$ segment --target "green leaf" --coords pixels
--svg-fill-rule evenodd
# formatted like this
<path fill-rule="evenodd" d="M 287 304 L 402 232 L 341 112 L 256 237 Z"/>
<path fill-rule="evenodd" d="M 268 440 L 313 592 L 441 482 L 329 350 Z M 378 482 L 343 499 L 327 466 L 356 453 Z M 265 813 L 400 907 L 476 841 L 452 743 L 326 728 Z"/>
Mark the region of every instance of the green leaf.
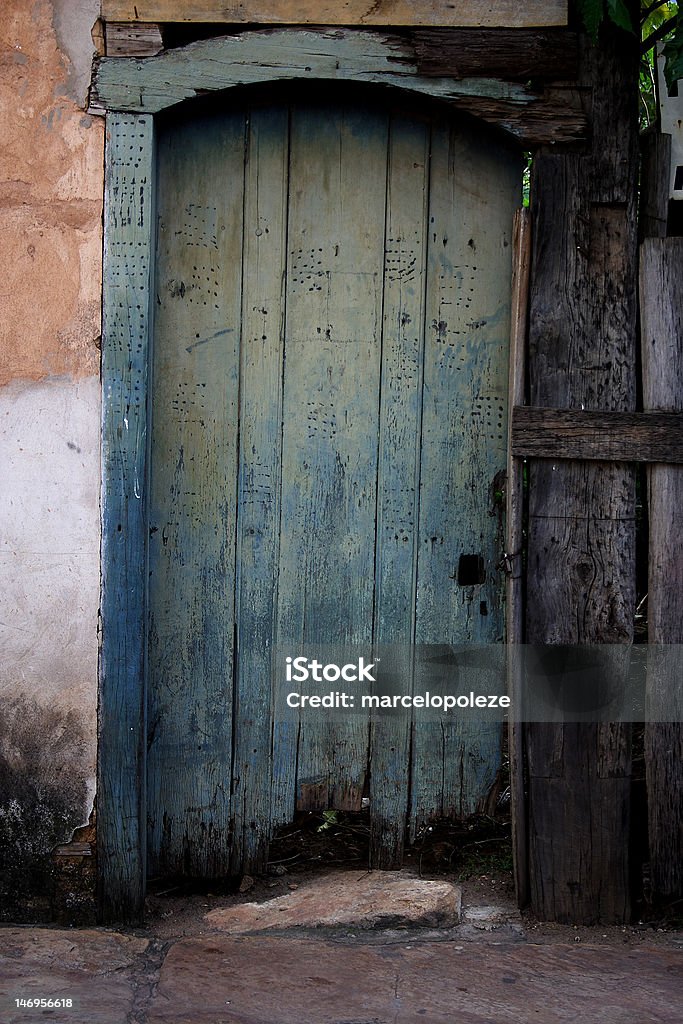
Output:
<path fill-rule="evenodd" d="M 317 828 L 317 832 L 321 832 L 339 824 L 339 812 L 330 809 L 322 811 L 324 822 Z"/>
<path fill-rule="evenodd" d="M 679 79 L 683 78 L 683 20 L 679 11 L 678 21 L 674 30 L 674 34 L 667 42 L 664 48 L 665 63 L 665 67 L 664 71 L 667 85 L 670 90 L 675 82 Z"/>
<path fill-rule="evenodd" d="M 652 11 L 645 17 L 641 24 L 641 36 L 644 41 L 654 32 L 669 20 L 676 17 L 677 13 L 677 3 L 666 2 Z"/>
<path fill-rule="evenodd" d="M 604 13 L 604 7 L 603 0 L 577 0 L 577 5 L 583 24 L 588 35 L 595 42 L 597 39 L 599 27 L 603 19 Z"/>
<path fill-rule="evenodd" d="M 627 31 L 633 33 L 634 29 L 630 14 L 624 0 L 607 0 L 608 13 L 610 18 L 614 24 Z"/>

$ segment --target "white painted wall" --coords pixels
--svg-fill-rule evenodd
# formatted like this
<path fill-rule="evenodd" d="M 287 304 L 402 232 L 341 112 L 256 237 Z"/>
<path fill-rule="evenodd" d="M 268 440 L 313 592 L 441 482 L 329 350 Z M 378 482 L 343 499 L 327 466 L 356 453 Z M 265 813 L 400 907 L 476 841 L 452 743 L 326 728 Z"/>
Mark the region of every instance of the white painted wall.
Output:
<path fill-rule="evenodd" d="M 99 449 L 100 389 L 98 379 L 88 378 L 80 381 L 14 382 L 0 392 L 0 524 L 0 700 L 7 701 L 20 690 L 29 691 L 40 703 L 76 710 L 92 738 L 88 779 L 89 791 L 94 792 L 93 766 L 95 745 L 97 654 L 97 616 L 99 601 Z"/>

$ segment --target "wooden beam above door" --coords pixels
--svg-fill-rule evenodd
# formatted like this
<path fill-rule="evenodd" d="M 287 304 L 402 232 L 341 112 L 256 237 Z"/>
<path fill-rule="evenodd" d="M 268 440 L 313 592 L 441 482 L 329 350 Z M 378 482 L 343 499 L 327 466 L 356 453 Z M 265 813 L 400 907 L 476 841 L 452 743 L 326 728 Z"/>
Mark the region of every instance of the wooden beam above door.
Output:
<path fill-rule="evenodd" d="M 102 16 L 106 21 L 123 22 L 168 22 L 254 24 L 288 24 L 406 26 L 519 28 L 559 26 L 567 24 L 567 0 L 491 0 L 355 0 L 229 0 L 102 0 Z"/>
<path fill-rule="evenodd" d="M 585 138 L 586 122 L 578 90 L 551 86 L 537 90 L 522 82 L 477 76 L 458 78 L 420 73 L 420 63 L 426 55 L 423 48 L 418 59 L 411 42 L 394 33 L 340 29 L 330 30 L 268 29 L 206 39 L 141 60 L 134 57 L 104 57 L 96 68 L 91 95 L 91 110 L 102 108 L 153 114 L 191 98 L 234 87 L 281 80 L 352 81 L 398 88 L 439 99 L 503 128 L 528 147 L 538 144 L 572 142 Z"/>

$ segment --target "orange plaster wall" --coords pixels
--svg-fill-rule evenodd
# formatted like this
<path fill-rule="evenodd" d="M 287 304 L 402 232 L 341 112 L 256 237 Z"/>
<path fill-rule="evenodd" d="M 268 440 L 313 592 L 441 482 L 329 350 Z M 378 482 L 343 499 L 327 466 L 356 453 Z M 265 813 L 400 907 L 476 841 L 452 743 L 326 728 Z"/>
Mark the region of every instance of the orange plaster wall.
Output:
<path fill-rule="evenodd" d="M 70 15 L 79 14 L 93 22 L 97 14 L 97 4 L 72 0 L 4 0 L 0 29 L 0 309 L 0 387 L 15 379 L 36 380 L 64 376 L 79 378 L 98 374 L 99 363 L 101 267 L 101 234 L 104 126 L 102 120 L 84 113 L 85 94 L 77 95 L 93 53 L 68 54 L 60 45 L 57 30 Z M 74 64 L 79 63 L 80 83 Z"/>

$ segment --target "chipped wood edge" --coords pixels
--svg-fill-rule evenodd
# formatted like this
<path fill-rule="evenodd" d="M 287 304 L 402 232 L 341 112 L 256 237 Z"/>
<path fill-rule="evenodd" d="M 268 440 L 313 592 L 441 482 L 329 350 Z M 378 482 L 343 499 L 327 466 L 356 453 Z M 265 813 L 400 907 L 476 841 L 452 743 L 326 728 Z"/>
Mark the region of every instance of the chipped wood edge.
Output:
<path fill-rule="evenodd" d="M 139 113 L 156 113 L 189 99 L 238 86 L 277 81 L 349 81 L 388 86 L 447 102 L 500 127 L 528 145 L 545 142 L 569 142 L 586 138 L 586 116 L 575 102 L 546 91 L 541 94 L 520 82 L 494 78 L 421 75 L 414 45 L 410 41 L 391 34 L 349 29 L 298 30 L 272 29 L 204 39 L 149 57 L 105 57 L 96 62 L 91 93 L 91 112 L 98 112 L 101 108 Z"/>
<path fill-rule="evenodd" d="M 349 80 L 392 85 L 444 99 L 474 97 L 520 105 L 538 102 L 538 94 L 530 92 L 524 85 L 495 78 L 478 77 L 460 78 L 420 76 L 412 47 L 398 36 L 346 29 L 300 30 L 283 29 L 248 32 L 200 40 L 143 60 L 134 58 L 103 58 L 97 63 L 93 86 L 97 98 L 105 107 L 136 113 L 155 113 L 202 93 L 275 80 Z"/>

